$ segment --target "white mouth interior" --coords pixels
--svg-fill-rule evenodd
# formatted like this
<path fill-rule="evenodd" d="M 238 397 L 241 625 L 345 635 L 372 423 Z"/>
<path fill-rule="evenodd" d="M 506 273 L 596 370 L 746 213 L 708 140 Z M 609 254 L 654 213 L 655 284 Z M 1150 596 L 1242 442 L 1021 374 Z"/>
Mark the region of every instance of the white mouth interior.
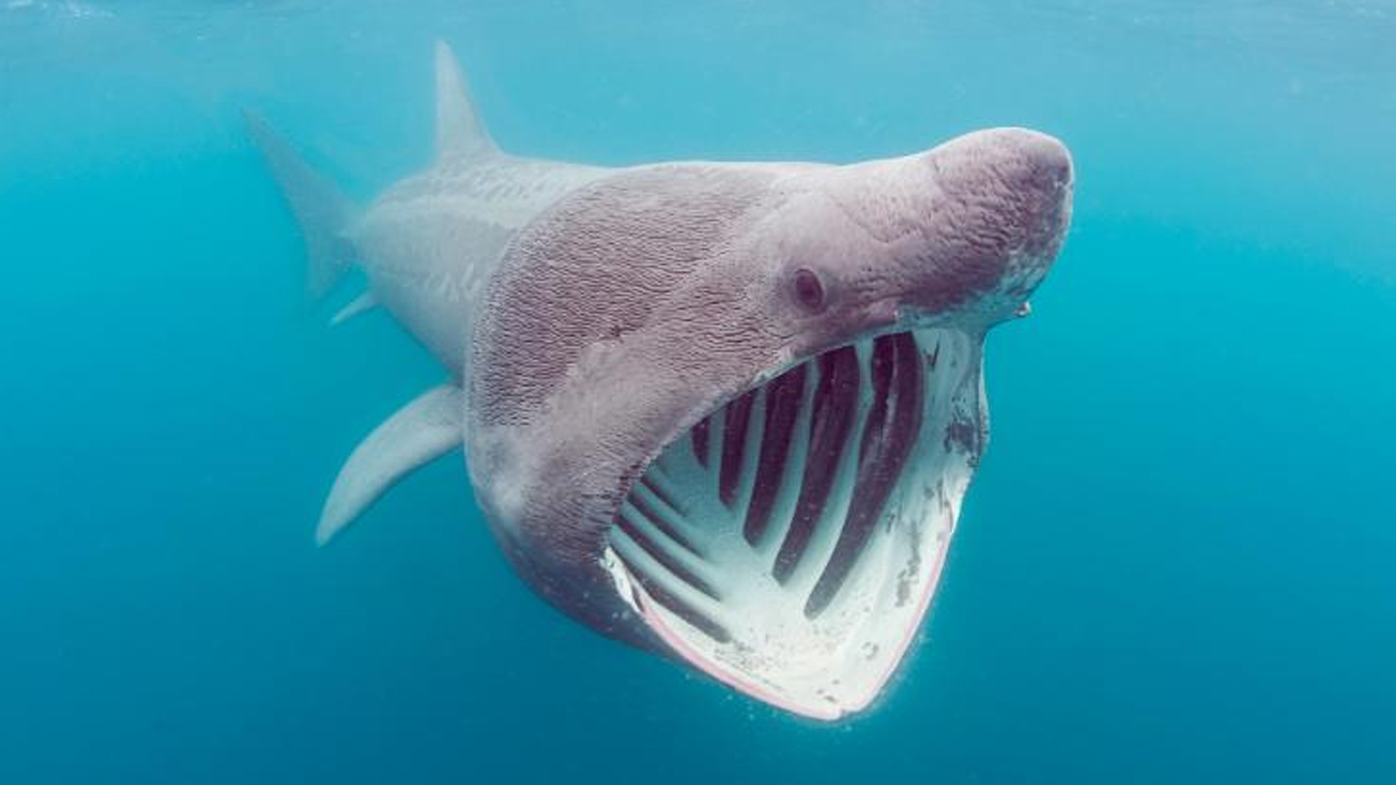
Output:
<path fill-rule="evenodd" d="M 636 483 L 612 527 L 603 561 L 621 594 L 661 639 L 693 666 L 746 694 L 803 716 L 831 720 L 866 708 L 881 692 L 915 636 L 935 588 L 961 501 L 983 443 L 980 339 L 955 330 L 930 329 L 883 336 L 822 354 L 725 405 L 668 447 Z"/>

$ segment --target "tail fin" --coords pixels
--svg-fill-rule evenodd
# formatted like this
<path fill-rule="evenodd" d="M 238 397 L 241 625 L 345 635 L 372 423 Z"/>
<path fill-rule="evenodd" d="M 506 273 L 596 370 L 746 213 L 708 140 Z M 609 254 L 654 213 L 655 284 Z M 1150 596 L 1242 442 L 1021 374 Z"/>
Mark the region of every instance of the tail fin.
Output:
<path fill-rule="evenodd" d="M 344 233 L 354 212 L 351 204 L 328 179 L 311 169 L 284 140 L 275 133 L 264 119 L 248 110 L 243 112 L 248 131 L 267 163 L 301 229 L 308 257 L 307 286 L 312 296 L 318 298 L 326 294 L 348 270 L 355 250 Z"/>
<path fill-rule="evenodd" d="M 440 40 L 436 44 L 436 149 L 438 161 L 464 157 L 484 157 L 498 154 L 499 150 L 489 136 L 473 107 L 466 84 L 456 60 L 447 44 Z"/>

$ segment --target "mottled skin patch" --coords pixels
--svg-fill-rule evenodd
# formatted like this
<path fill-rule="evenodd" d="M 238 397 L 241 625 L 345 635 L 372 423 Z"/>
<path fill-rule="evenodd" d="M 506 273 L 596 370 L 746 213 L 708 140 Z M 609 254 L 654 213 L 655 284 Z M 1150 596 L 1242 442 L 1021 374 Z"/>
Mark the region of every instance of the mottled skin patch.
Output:
<path fill-rule="evenodd" d="M 535 216 L 567 192 L 608 173 L 599 168 L 521 160 L 503 155 L 482 160 L 452 160 L 398 183 L 379 196 L 348 231 L 373 294 L 457 379 L 464 379 L 472 321 L 507 244 Z"/>
<path fill-rule="evenodd" d="M 616 175 L 576 191 L 529 225 L 515 240 L 489 295 L 489 314 L 477 335 L 478 370 L 473 381 L 480 422 L 486 425 L 518 424 L 540 410 L 585 356 L 606 354 L 606 343 L 619 348 L 631 335 L 652 330 L 703 330 L 720 326 L 739 293 L 703 280 L 718 269 L 745 214 L 766 194 L 771 175 L 729 168 L 667 166 Z M 625 345 L 629 353 L 640 347 Z"/>

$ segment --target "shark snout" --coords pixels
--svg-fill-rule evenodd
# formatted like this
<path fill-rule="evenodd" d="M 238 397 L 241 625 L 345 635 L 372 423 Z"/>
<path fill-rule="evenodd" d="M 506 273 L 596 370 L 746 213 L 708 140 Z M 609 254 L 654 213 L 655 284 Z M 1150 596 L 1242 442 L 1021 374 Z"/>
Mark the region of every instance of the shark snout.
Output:
<path fill-rule="evenodd" d="M 1050 135 L 1022 128 L 1003 128 L 976 132 L 959 138 L 938 150 L 937 163 L 942 175 L 941 186 L 950 200 L 966 213 L 978 213 L 973 216 L 999 246 L 998 251 L 1042 257 L 1052 255 L 1069 219 L 1074 172 L 1070 153 L 1063 143 Z"/>
<path fill-rule="evenodd" d="M 1024 129 L 1008 129 L 999 132 L 1001 144 L 1008 149 L 1011 163 L 1005 176 L 1008 186 L 1023 197 L 1023 214 L 1017 225 L 1023 233 L 1018 243 L 1025 252 L 1049 264 L 1058 249 L 1069 219 L 1074 171 L 1071 156 L 1064 144 L 1052 136 Z"/>
<path fill-rule="evenodd" d="M 1004 128 L 973 132 L 933 149 L 926 157 L 934 179 L 927 215 L 929 243 L 916 260 L 923 265 L 922 305 L 932 314 L 967 308 L 993 322 L 1017 312 L 1054 263 L 1070 220 L 1074 173 L 1071 155 L 1063 143 L 1049 135 L 1023 128 Z"/>
<path fill-rule="evenodd" d="M 1053 136 L 1033 130 L 1020 128 L 1006 128 L 980 132 L 988 141 L 1010 152 L 1022 168 L 1020 173 L 1027 178 L 1025 185 L 1046 188 L 1060 187 L 1069 184 L 1073 173 L 1072 160 L 1069 152 L 1063 143 Z"/>

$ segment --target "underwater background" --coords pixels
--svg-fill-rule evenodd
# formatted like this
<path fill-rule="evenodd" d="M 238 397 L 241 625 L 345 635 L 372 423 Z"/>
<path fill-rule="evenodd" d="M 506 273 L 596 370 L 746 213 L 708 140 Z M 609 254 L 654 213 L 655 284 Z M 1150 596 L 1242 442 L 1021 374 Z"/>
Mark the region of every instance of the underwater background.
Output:
<path fill-rule="evenodd" d="M 1389 783 L 1396 781 L 1396 2 L 927 1 L 807 2 L 231 2 L 0 0 L 0 783 L 472 783 L 476 782 Z M 913 152 L 982 126 L 1027 125 L 1062 137 L 1077 164 L 1076 218 L 1064 252 L 1027 319 L 994 331 L 987 349 L 993 441 L 968 499 L 924 639 L 874 711 L 833 727 L 792 718 L 566 621 L 514 578 L 476 511 L 459 460 L 440 461 L 405 481 L 329 549 L 313 547 L 318 509 L 343 458 L 374 425 L 441 377 L 441 370 L 381 312 L 334 329 L 304 294 L 301 239 L 239 121 L 243 106 L 261 111 L 320 167 L 362 200 L 431 159 L 434 38 L 453 45 L 493 135 L 511 153 L 614 165 L 670 159 L 811 159 L 841 162 Z"/>

